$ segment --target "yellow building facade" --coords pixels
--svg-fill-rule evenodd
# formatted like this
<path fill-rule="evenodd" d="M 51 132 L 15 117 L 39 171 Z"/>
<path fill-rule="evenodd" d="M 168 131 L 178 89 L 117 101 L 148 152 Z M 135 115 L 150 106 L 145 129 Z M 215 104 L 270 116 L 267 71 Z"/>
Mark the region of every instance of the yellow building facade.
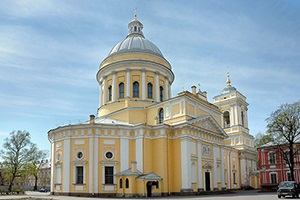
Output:
<path fill-rule="evenodd" d="M 130 197 L 135 196 L 159 196 L 193 194 L 205 191 L 212 191 L 239 188 L 243 185 L 257 186 L 257 178 L 250 177 L 251 172 L 256 169 L 256 153 L 253 147 L 253 138 L 249 133 L 248 126 L 246 98 L 230 85 L 230 81 L 228 76 L 227 86 L 220 95 L 214 97 L 214 103 L 208 102 L 206 92 L 200 92 L 194 85 L 190 91 L 182 91 L 172 98 L 171 87 L 175 77 L 170 64 L 165 58 L 157 46 L 145 38 L 142 31 L 144 25 L 135 18 L 128 24 L 129 32 L 126 38 L 113 47 L 109 54 L 101 63 L 96 77 L 100 88 L 97 116 L 91 115 L 89 121 L 82 123 L 62 126 L 49 130 L 48 137 L 51 144 L 51 193 L 56 195 L 105 196 Z"/>

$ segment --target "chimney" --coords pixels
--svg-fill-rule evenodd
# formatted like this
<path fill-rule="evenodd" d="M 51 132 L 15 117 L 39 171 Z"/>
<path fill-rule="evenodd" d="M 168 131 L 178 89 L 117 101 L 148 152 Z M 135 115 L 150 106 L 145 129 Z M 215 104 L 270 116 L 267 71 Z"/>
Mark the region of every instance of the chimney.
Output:
<path fill-rule="evenodd" d="M 90 124 L 94 124 L 95 122 L 95 115 L 90 115 Z"/>
<path fill-rule="evenodd" d="M 196 86 L 192 86 L 191 89 L 192 87 L 192 94 L 196 95 Z"/>
<path fill-rule="evenodd" d="M 131 164 L 131 171 L 133 172 L 137 172 L 137 162 L 136 161 L 132 161 Z"/>

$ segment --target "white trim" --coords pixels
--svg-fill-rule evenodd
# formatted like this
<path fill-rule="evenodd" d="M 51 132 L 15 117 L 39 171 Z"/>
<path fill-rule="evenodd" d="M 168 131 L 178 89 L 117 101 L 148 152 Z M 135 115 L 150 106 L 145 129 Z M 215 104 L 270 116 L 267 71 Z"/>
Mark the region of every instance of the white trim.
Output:
<path fill-rule="evenodd" d="M 94 142 L 94 164 L 92 168 L 89 170 L 92 170 L 93 168 L 94 172 L 94 177 L 92 178 L 94 181 L 94 193 L 98 193 L 98 186 L 99 188 L 98 184 L 99 186 L 98 179 L 98 169 L 99 165 L 98 160 L 98 139 L 95 139 Z"/>
<path fill-rule="evenodd" d="M 121 156 L 120 154 L 120 170 L 123 171 L 129 168 L 129 140 L 126 138 L 121 138 L 120 141 L 120 150 L 121 148 L 120 152 Z"/>
<path fill-rule="evenodd" d="M 160 93 L 159 86 L 160 88 L 159 81 L 159 72 L 156 72 L 155 75 L 155 82 L 156 96 L 156 102 L 160 102 Z"/>
<path fill-rule="evenodd" d="M 137 169 L 141 172 L 143 173 L 143 138 L 140 137 L 136 139 L 136 155 Z"/>
<path fill-rule="evenodd" d="M 218 188 L 218 184 L 217 183 L 219 179 L 218 175 L 217 158 L 217 151 L 219 150 L 217 146 L 213 145 L 213 156 L 214 154 L 213 161 L 213 165 L 214 165 L 213 169 L 214 179 L 213 177 L 214 182 L 213 189 L 216 188 Z"/>
<path fill-rule="evenodd" d="M 202 174 L 203 173 L 202 170 L 202 156 L 201 149 L 202 151 L 201 146 L 201 142 L 202 141 L 198 140 L 198 188 L 203 188 L 202 179 L 203 179 Z"/>
<path fill-rule="evenodd" d="M 269 151 L 267 155 L 268 155 L 268 164 L 272 164 L 272 165 L 276 164 L 276 152 L 272 151 Z M 275 163 L 271 163 L 270 161 L 271 159 L 270 158 L 270 154 L 273 153 L 274 153 L 275 161 Z"/>
<path fill-rule="evenodd" d="M 94 148 L 93 141 L 94 143 L 94 138 L 89 138 L 89 187 L 90 185 L 89 190 L 90 191 L 88 192 L 93 193 L 93 178 L 94 180 L 93 169 L 92 171 L 94 164 L 94 151 L 93 146 Z"/>
<path fill-rule="evenodd" d="M 276 175 L 276 183 L 278 183 L 278 173 L 276 172 L 270 172 L 269 175 L 269 179 L 271 184 L 272 182 L 271 175 L 274 174 Z"/>
<path fill-rule="evenodd" d="M 181 169 L 182 185 L 182 189 L 187 189 L 191 188 L 191 171 L 190 156 L 190 152 L 189 143 L 190 143 L 188 138 L 182 138 L 180 142 L 181 148 Z M 183 131 L 184 133 L 184 130 Z"/>
<path fill-rule="evenodd" d="M 145 69 L 143 69 L 145 68 L 141 69 L 142 73 L 142 100 L 146 100 L 146 92 L 147 94 L 146 85 L 146 80 L 145 73 Z"/>
<path fill-rule="evenodd" d="M 54 168 L 55 164 L 54 166 L 55 160 L 55 145 L 53 141 L 52 140 L 51 147 L 51 167 L 52 165 L 51 170 L 51 180 L 50 191 L 53 192 L 54 190 L 54 176 L 55 178 L 54 172 Z"/>
<path fill-rule="evenodd" d="M 126 70 L 126 97 L 130 97 L 131 96 L 130 91 L 130 84 L 131 86 L 130 79 L 130 70 L 128 67 Z"/>
<path fill-rule="evenodd" d="M 117 87 L 116 82 L 116 71 L 113 71 L 112 74 L 113 74 L 112 81 L 112 102 L 115 102 L 116 100 L 116 95 L 117 97 L 116 90 L 117 92 L 116 87 Z"/>
<path fill-rule="evenodd" d="M 70 138 L 66 138 L 64 141 L 63 149 L 64 147 L 63 154 L 63 185 L 63 189 L 62 187 L 63 192 L 70 192 L 70 167 L 68 163 L 70 163 Z"/>

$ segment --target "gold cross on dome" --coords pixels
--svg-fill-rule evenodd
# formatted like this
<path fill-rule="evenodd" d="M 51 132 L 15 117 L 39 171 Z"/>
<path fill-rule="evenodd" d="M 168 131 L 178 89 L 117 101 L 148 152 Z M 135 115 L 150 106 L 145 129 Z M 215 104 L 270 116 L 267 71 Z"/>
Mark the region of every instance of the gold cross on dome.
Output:
<path fill-rule="evenodd" d="M 134 11 L 134 17 L 136 20 L 137 13 L 136 15 L 137 8 L 135 6 Z"/>

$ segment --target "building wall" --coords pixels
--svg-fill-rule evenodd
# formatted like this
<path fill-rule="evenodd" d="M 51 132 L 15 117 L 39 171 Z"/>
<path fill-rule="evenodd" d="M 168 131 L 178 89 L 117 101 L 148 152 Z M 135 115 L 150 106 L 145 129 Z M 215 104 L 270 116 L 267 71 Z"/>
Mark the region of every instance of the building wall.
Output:
<path fill-rule="evenodd" d="M 268 147 L 264 147 L 258 148 L 259 165 L 261 184 L 262 189 L 266 190 L 270 190 L 279 184 L 280 182 L 289 180 L 288 178 L 288 174 L 290 170 L 288 166 L 280 154 L 280 152 L 278 148 L 274 146 L 266 146 Z M 295 163 L 294 172 L 295 181 L 300 183 L 300 156 L 296 156 L 294 159 Z M 270 161 L 270 153 L 275 153 L 275 162 Z M 276 178 L 276 179 L 271 180 L 271 174 L 275 174 Z M 300 145 L 298 143 L 295 147 L 295 149 L 299 149 Z M 282 147 L 284 151 L 289 149 L 286 147 Z"/>

